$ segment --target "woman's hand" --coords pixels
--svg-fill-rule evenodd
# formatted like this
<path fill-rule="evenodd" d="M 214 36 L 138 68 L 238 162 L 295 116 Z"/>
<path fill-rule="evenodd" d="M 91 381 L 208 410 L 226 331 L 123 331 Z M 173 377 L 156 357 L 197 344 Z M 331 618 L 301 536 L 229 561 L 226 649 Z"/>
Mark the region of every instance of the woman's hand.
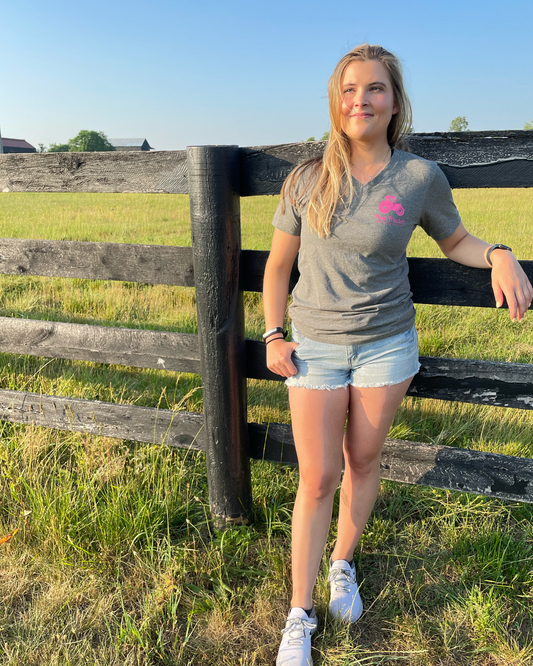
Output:
<path fill-rule="evenodd" d="M 287 342 L 282 338 L 278 338 L 267 344 L 267 367 L 274 373 L 287 378 L 297 373 L 297 369 L 291 359 L 292 353 L 299 343 L 293 342 Z"/>
<path fill-rule="evenodd" d="M 501 307 L 505 296 L 509 310 L 510 316 L 513 321 L 520 321 L 524 316 L 533 299 L 533 288 L 528 278 L 512 253 L 507 250 L 496 249 L 491 253 L 492 269 L 492 286 L 496 302 L 496 307 Z"/>

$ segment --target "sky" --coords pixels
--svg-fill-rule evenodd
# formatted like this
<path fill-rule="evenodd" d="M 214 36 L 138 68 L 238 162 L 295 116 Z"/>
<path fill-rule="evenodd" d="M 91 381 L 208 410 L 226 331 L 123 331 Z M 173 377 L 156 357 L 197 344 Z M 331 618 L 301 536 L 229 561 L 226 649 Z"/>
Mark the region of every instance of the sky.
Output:
<path fill-rule="evenodd" d="M 263 3 L 252 0 L 87 0 L 83 3 L 61 0 L 0 0 L 2 35 L 0 45 L 0 129 L 4 137 L 25 139 L 34 145 L 66 142 L 82 129 L 102 131 L 110 138 L 146 138 L 156 150 L 184 150 L 188 145 L 229 144 L 244 146 L 298 142 L 313 136 L 319 139 L 329 128 L 326 83 L 340 57 L 360 43 L 380 44 L 400 56 L 414 112 L 415 132 L 446 131 L 453 117 L 465 116 L 471 130 L 522 129 L 533 117 L 532 1 L 415 0 L 362 2 L 337 0 L 328 6 L 324 0 L 272 0 Z"/>

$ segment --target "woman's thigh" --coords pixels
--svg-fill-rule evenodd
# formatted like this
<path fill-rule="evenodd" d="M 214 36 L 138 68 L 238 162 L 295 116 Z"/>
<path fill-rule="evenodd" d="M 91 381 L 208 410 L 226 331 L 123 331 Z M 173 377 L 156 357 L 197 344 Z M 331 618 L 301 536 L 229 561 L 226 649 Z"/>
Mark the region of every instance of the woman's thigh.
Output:
<path fill-rule="evenodd" d="M 397 410 L 412 380 L 412 376 L 400 383 L 379 387 L 365 388 L 350 386 L 348 421 L 344 446 L 347 463 L 354 467 L 362 467 L 374 464 L 379 460 L 383 445 Z"/>
<path fill-rule="evenodd" d="M 323 390 L 289 387 L 292 427 L 298 459 L 301 480 L 316 483 L 322 478 L 326 482 L 328 478 L 333 484 L 335 478 L 340 479 L 344 430 L 350 394 L 348 389 Z"/>

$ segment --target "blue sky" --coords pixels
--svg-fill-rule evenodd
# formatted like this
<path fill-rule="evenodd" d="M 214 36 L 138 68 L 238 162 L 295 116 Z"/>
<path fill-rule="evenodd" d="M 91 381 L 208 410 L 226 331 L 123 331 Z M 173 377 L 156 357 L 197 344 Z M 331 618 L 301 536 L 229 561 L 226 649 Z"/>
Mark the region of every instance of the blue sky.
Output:
<path fill-rule="evenodd" d="M 361 2 L 338 0 L 327 9 L 325 1 L 273 0 L 264 3 L 236 0 L 129 0 L 88 0 L 84 4 L 57 0 L 0 0 L 2 31 L 0 46 L 0 125 L 3 137 L 24 138 L 34 145 L 66 142 L 82 129 L 103 131 L 110 137 L 146 137 L 155 149 L 184 149 L 187 145 L 214 144 L 261 145 L 300 141 L 312 136 L 319 138 L 329 125 L 326 94 L 327 79 L 339 58 L 361 42 L 380 43 L 401 57 L 414 110 L 414 131 L 446 131 L 454 116 L 466 116 L 471 130 L 522 129 L 526 121 L 533 120 L 533 61 L 531 50 L 533 31 L 533 1 L 521 0 L 473 2 L 469 0 L 438 2 L 417 0 Z"/>

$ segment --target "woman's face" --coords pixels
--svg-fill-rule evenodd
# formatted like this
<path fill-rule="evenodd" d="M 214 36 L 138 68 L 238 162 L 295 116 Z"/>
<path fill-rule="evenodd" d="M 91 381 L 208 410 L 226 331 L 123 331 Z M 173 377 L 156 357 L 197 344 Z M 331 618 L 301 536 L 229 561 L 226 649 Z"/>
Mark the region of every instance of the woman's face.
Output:
<path fill-rule="evenodd" d="M 392 85 L 387 71 L 380 61 L 376 60 L 354 61 L 347 66 L 342 79 L 341 125 L 344 132 L 352 140 L 358 142 L 369 142 L 373 143 L 387 140 L 387 129 L 393 115 L 398 112 L 398 107 L 394 100 Z"/>

